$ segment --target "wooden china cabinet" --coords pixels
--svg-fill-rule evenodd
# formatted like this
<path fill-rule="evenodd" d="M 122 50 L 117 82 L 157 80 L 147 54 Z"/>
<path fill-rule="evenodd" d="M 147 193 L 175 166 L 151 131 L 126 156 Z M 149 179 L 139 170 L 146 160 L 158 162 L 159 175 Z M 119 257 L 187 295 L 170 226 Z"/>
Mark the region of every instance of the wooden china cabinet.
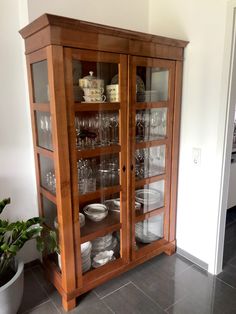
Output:
<path fill-rule="evenodd" d="M 175 239 L 176 207 L 181 89 L 184 48 L 188 42 L 110 27 L 52 15 L 45 14 L 20 31 L 25 41 L 35 158 L 39 208 L 47 226 L 58 231 L 59 237 L 60 255 L 44 255 L 44 266 L 47 276 L 60 293 L 65 311 L 76 307 L 76 297 L 131 268 L 163 252 L 169 255 L 175 252 Z"/>

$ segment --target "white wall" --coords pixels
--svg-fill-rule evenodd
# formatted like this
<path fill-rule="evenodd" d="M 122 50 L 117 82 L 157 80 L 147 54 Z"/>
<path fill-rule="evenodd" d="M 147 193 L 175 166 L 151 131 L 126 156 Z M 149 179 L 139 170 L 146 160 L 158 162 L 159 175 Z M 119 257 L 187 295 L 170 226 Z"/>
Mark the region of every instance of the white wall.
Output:
<path fill-rule="evenodd" d="M 135 30 L 142 31 L 148 31 L 148 10 L 149 0 L 144 1 L 142 0 L 121 0 L 117 1 L 107 0 L 101 0 L 97 1 L 91 0 L 60 0 L 54 1 L 42 0 L 38 1 L 32 0 L 28 0 L 29 16 L 30 21 L 31 21 L 43 14 L 48 13 L 65 16 L 97 23 Z"/>
<path fill-rule="evenodd" d="M 21 8 L 15 0 L 5 0 L 0 2 L 0 40 L 1 44 L 0 55 L 0 101 L 0 115 L 1 119 L 0 126 L 0 199 L 7 197 L 11 197 L 11 205 L 5 210 L 4 217 L 10 220 L 29 218 L 38 214 L 36 193 L 35 176 L 32 139 L 31 133 L 29 105 L 25 80 L 25 64 L 22 39 L 18 32 L 21 27 L 20 22 L 27 16 L 20 16 Z M 26 262 L 38 256 L 33 243 L 29 243 L 27 248 L 20 253 Z M 23 0 L 20 4 L 23 5 Z"/>
<path fill-rule="evenodd" d="M 1 43 L 0 56 L 0 115 L 1 119 L 0 128 L 0 198 L 11 196 L 11 204 L 5 212 L 3 217 L 10 220 L 21 219 L 26 219 L 38 214 L 33 151 L 29 105 L 23 40 L 17 31 L 42 14 L 47 13 L 55 14 L 126 28 L 142 31 L 148 31 L 148 0 L 145 4 L 142 0 L 123 1 L 110 1 L 106 0 L 96 1 L 89 0 L 85 1 L 71 0 L 63 0 L 51 1 L 43 0 L 39 1 L 27 0 L 1 0 L 0 5 L 0 39 Z M 34 243 L 29 243 L 22 251 L 20 255 L 27 262 L 36 258 L 39 256 L 35 248 Z"/>
<path fill-rule="evenodd" d="M 227 0 L 174 0 L 150 0 L 150 13 L 149 20 L 150 32 L 190 41 L 185 52 L 183 91 L 181 129 L 178 205 L 177 224 L 177 246 L 210 265 L 209 271 L 214 272 L 218 214 L 219 206 L 219 194 L 224 131 L 222 122 L 225 117 L 226 104 L 221 103 L 221 92 L 226 16 Z M 197 166 L 193 164 L 192 147 L 202 148 L 201 164 Z"/>

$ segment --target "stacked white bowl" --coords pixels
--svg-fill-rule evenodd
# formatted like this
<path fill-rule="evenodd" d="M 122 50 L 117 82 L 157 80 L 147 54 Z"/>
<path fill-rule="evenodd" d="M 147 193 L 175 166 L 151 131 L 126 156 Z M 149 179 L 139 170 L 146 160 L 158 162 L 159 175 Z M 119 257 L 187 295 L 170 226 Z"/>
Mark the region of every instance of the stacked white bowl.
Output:
<path fill-rule="evenodd" d="M 91 253 L 92 245 L 90 241 L 89 241 L 82 244 L 81 245 L 81 253 L 82 267 L 82 271 L 83 273 L 87 271 L 91 268 Z"/>

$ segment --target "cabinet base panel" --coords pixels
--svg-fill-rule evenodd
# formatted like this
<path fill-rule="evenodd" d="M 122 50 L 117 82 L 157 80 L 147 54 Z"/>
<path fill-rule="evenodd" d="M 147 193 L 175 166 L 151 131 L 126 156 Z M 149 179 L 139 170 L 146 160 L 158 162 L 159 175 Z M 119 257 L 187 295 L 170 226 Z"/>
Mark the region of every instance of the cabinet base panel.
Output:
<path fill-rule="evenodd" d="M 76 306 L 76 298 L 72 299 L 68 301 L 66 298 L 62 297 L 62 303 L 63 309 L 67 312 L 75 308 Z"/>
<path fill-rule="evenodd" d="M 111 271 L 105 275 L 100 277 L 90 278 L 90 280 L 87 280 L 84 286 L 80 288 L 78 288 L 73 291 L 69 293 L 65 293 L 65 291 L 58 285 L 58 281 L 53 280 L 54 276 L 52 271 L 53 269 L 51 266 L 50 273 L 49 277 L 48 270 L 48 263 L 45 265 L 44 263 L 46 273 L 48 278 L 54 285 L 58 291 L 61 295 L 62 299 L 62 304 L 65 311 L 69 311 L 76 307 L 76 298 L 85 293 L 104 283 L 109 280 L 114 278 L 120 275 L 125 272 L 130 270 L 135 267 L 154 257 L 164 253 L 170 256 L 175 253 L 176 249 L 176 245 L 175 241 L 171 242 L 168 242 L 161 247 L 148 253 L 141 257 L 128 263 L 129 264 L 123 264 L 119 263 L 116 269 Z"/>

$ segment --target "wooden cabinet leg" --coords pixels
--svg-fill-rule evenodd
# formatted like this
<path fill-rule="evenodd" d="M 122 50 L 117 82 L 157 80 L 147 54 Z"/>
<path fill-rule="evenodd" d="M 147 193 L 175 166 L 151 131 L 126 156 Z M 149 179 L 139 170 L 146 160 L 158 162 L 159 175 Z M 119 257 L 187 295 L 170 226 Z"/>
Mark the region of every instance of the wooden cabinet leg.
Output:
<path fill-rule="evenodd" d="M 163 252 L 165 253 L 165 254 L 169 256 L 173 255 L 176 251 L 176 247 L 174 245 L 172 246 Z"/>
<path fill-rule="evenodd" d="M 62 297 L 62 303 L 63 309 L 67 312 L 75 308 L 76 306 L 76 298 L 75 298 L 71 300 L 69 300 L 69 301 Z"/>

